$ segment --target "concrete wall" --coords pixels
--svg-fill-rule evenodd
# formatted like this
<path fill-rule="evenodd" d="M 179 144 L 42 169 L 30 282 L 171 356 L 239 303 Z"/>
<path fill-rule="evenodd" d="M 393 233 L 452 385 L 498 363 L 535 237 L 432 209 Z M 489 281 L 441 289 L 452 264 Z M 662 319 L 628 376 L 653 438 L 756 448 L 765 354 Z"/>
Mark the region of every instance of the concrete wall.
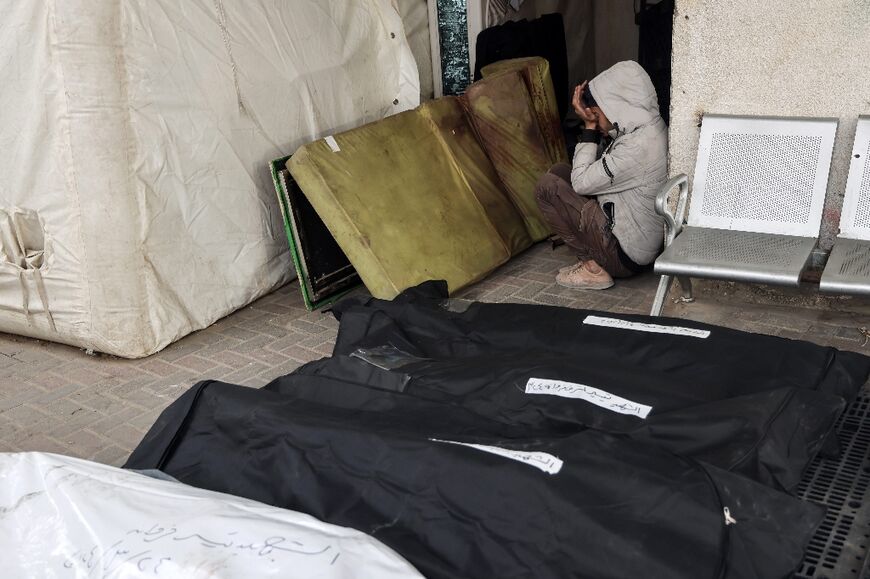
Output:
<path fill-rule="evenodd" d="M 674 26 L 672 94 L 670 137 L 670 174 L 688 173 L 691 178 L 694 167 L 701 115 L 708 113 L 790 116 L 836 117 L 840 120 L 834 152 L 821 234 L 823 248 L 830 248 L 837 229 L 857 116 L 870 113 L 870 0 L 827 0 L 823 2 L 804 0 L 677 0 Z"/>

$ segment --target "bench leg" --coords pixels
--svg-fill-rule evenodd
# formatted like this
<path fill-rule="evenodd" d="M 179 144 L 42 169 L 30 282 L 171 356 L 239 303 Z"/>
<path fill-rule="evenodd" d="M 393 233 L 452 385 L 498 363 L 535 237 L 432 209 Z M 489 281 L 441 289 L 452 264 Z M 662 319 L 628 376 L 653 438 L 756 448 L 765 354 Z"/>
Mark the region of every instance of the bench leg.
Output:
<path fill-rule="evenodd" d="M 689 303 L 694 302 L 691 279 L 688 277 L 682 276 L 678 276 L 678 280 L 681 287 L 682 294 L 681 298 L 679 298 L 679 302 L 685 303 Z"/>
<path fill-rule="evenodd" d="M 659 316 L 663 308 L 664 302 L 669 292 L 673 280 L 673 276 L 663 275 L 660 280 L 657 291 L 655 295 L 650 315 L 655 316 Z"/>
<path fill-rule="evenodd" d="M 672 284 L 674 277 L 667 275 L 663 275 L 661 279 L 655 296 L 650 315 L 655 316 L 660 315 Z M 676 276 L 681 287 L 682 295 L 674 302 L 687 303 L 694 302 L 691 279 L 684 276 Z"/>

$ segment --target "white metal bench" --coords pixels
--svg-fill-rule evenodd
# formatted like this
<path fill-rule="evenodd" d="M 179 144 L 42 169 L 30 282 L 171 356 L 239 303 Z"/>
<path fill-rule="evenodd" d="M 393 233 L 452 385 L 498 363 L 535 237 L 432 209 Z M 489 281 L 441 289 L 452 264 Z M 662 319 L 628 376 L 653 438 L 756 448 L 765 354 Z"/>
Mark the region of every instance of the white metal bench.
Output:
<path fill-rule="evenodd" d="M 830 254 L 820 282 L 820 291 L 835 293 L 858 294 L 870 294 L 870 161 L 870 116 L 861 116 L 858 121 L 841 215 L 839 236 Z"/>
<path fill-rule="evenodd" d="M 654 271 L 663 275 L 650 314 L 659 316 L 674 276 L 680 280 L 684 300 L 692 300 L 690 279 L 694 277 L 797 286 L 816 243 L 822 215 L 837 123 L 837 119 L 816 119 L 709 115 L 704 117 L 699 143 L 688 223 L 682 226 L 688 192 L 688 180 L 683 174 L 667 182 L 657 197 L 656 210 L 666 221 L 665 250 L 655 263 Z M 676 186 L 680 191 L 675 213 L 668 210 L 668 195 Z"/>

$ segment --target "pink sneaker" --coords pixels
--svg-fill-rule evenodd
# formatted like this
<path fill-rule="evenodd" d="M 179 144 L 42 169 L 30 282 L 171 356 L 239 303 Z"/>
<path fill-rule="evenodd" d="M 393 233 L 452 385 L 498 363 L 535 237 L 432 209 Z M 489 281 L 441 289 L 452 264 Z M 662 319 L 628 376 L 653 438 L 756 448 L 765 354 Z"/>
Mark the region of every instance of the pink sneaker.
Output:
<path fill-rule="evenodd" d="M 560 272 L 556 277 L 557 284 L 561 286 L 576 289 L 603 290 L 613 286 L 614 282 L 611 276 L 593 260 L 589 260 L 580 266 L 564 272 Z"/>
<path fill-rule="evenodd" d="M 575 269 L 579 267 L 583 266 L 584 262 L 582 261 L 577 261 L 579 262 L 569 265 L 565 266 L 559 269 L 558 273 L 561 274 L 566 273 Z"/>

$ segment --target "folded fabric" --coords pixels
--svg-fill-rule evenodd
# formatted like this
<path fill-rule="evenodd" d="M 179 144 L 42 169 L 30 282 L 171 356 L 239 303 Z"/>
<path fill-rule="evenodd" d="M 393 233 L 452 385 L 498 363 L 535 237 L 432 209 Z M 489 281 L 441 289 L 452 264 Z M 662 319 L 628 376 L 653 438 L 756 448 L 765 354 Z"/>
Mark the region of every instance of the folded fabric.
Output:
<path fill-rule="evenodd" d="M 320 404 L 289 395 L 213 382 L 202 382 L 167 408 L 128 460 L 127 468 L 158 468 L 186 483 L 308 513 L 324 521 L 361 530 L 397 550 L 429 578 L 669 577 L 786 578 L 798 567 L 807 543 L 822 516 L 822 509 L 733 474 L 635 441 L 590 430 L 560 438 L 503 439 L 483 434 L 506 426 L 458 412 L 451 405 L 416 399 L 407 412 Z"/>
<path fill-rule="evenodd" d="M 211 491 L 201 489 L 79 459 L 43 453 L 0 454 L 0 550 L 3 554 L 2 577 L 19 578 L 118 578 L 133 579 L 151 577 L 177 579 L 258 577 L 343 579 L 352 578 L 416 579 L 422 577 L 409 563 L 376 540 L 356 531 L 320 522 L 310 516 Z"/>

